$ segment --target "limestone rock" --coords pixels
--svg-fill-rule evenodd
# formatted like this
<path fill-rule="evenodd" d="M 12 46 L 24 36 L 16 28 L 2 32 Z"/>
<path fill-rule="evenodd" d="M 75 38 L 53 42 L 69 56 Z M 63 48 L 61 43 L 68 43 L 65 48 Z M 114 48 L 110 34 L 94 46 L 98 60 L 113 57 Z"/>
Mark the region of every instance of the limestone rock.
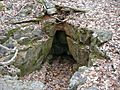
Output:
<path fill-rule="evenodd" d="M 28 37 L 21 37 L 18 41 L 19 44 L 24 44 L 22 45 L 28 44 L 31 39 Z"/>
<path fill-rule="evenodd" d="M 24 81 L 15 79 L 15 77 L 7 76 L 3 77 L 0 77 L 0 88 L 3 90 L 44 90 L 45 88 L 45 86 L 42 82 L 38 81 Z"/>
<path fill-rule="evenodd" d="M 21 75 L 23 75 L 27 73 L 31 73 L 30 72 L 41 68 L 41 66 L 48 54 L 51 48 L 52 44 L 52 39 L 48 39 L 46 42 L 38 43 L 34 46 L 33 47 L 28 49 L 25 57 L 23 63 L 19 65 L 19 67 L 21 70 Z"/>
<path fill-rule="evenodd" d="M 17 68 L 12 65 L 11 66 L 7 67 L 9 66 L 0 66 L 0 74 L 3 75 L 8 75 L 15 76 L 19 74 L 20 74 L 20 69 Z"/>
<path fill-rule="evenodd" d="M 97 57 L 97 58 L 106 57 L 104 53 L 105 52 L 102 52 L 99 48 L 102 42 L 103 43 L 104 43 L 112 38 L 112 34 L 113 33 L 109 32 L 104 31 L 109 34 L 106 35 L 103 30 L 103 32 L 95 33 L 98 31 L 93 30 L 89 30 L 86 28 L 80 28 L 72 25 L 66 22 L 64 23 L 59 23 L 57 24 L 54 20 L 50 19 L 48 19 L 48 20 L 44 22 L 43 29 L 50 37 L 54 37 L 55 33 L 56 35 L 57 30 L 58 32 L 63 31 L 65 32 L 66 36 L 69 49 L 69 51 L 75 60 L 77 61 L 78 65 L 78 66 L 87 65 L 87 64 L 90 60 L 91 59 Z M 95 35 L 97 36 L 94 36 Z"/>
<path fill-rule="evenodd" d="M 30 27 L 26 26 L 23 31 L 25 30 L 26 32 L 22 34 L 24 35 L 22 36 L 27 37 L 29 38 L 22 38 L 21 36 L 19 37 L 23 39 L 17 39 L 20 40 L 21 44 L 25 45 L 26 42 L 30 40 L 30 43 L 26 44 L 31 47 L 27 49 L 29 50 L 26 50 L 26 53 L 23 59 L 18 59 L 19 63 L 21 61 L 23 62 L 18 65 L 19 64 L 17 62 L 16 65 L 17 66 L 21 69 L 21 74 L 23 74 L 23 75 L 27 72 L 32 72 L 33 70 L 40 69 L 41 66 L 43 62 L 49 61 L 47 57 L 51 56 L 51 59 L 54 55 L 58 55 L 58 56 L 63 54 L 72 55 L 74 59 L 77 63 L 77 67 L 82 66 L 88 66 L 92 64 L 92 59 L 99 58 L 103 57 L 102 58 L 106 57 L 106 54 L 99 49 L 100 45 L 111 39 L 112 33 L 110 32 L 99 32 L 95 30 L 90 30 L 86 28 L 81 28 L 73 25 L 67 22 L 57 22 L 55 18 L 48 18 L 42 21 L 42 27 L 40 30 L 39 28 L 35 29 L 32 27 Z M 35 41 L 33 38 L 37 36 L 38 38 L 40 38 Z M 18 27 L 17 31 L 15 28 L 15 32 L 21 31 Z M 42 36 L 41 37 L 41 33 L 44 33 L 44 35 Z M 14 34 L 14 30 L 13 29 L 12 34 Z M 45 38 L 41 38 L 43 37 L 47 37 Z"/>
<path fill-rule="evenodd" d="M 90 87 L 84 90 L 99 90 L 97 87 L 93 86 Z"/>
<path fill-rule="evenodd" d="M 79 66 L 87 65 L 87 63 L 89 60 L 89 50 L 87 50 L 87 49 L 84 45 L 82 48 L 79 44 L 72 40 L 68 37 L 67 40 L 68 40 L 68 44 L 70 52 L 73 56 L 74 58 L 77 62 Z"/>
<path fill-rule="evenodd" d="M 112 39 L 112 37 L 113 33 L 110 31 L 96 31 L 93 33 L 95 33 L 99 36 L 97 36 L 99 41 L 98 44 L 102 44 Z"/>
<path fill-rule="evenodd" d="M 54 4 L 48 0 L 38 0 L 41 4 L 42 2 L 42 4 L 44 7 L 44 11 L 49 15 L 55 14 L 57 11 L 57 9 L 56 9 Z"/>
<path fill-rule="evenodd" d="M 31 49 L 30 47 L 29 49 L 22 53 L 25 53 L 25 56 L 20 59 L 18 59 L 18 62 L 22 62 L 20 64 L 16 63 L 14 65 L 19 67 L 21 70 L 21 75 L 32 72 L 33 70 L 40 69 L 43 62 L 49 61 L 47 57 L 57 55 L 65 54 L 72 55 L 74 59 L 77 63 L 77 67 L 82 66 L 89 66 L 89 62 L 93 63 L 92 62 L 91 59 L 105 57 L 105 54 L 99 48 L 100 44 L 98 44 L 99 42 L 103 43 L 110 39 L 109 35 L 113 35 L 111 34 L 107 34 L 107 36 L 103 33 L 97 33 L 93 30 L 88 30 L 87 28 L 83 28 L 77 27 L 73 25 L 66 22 L 58 23 L 57 24 L 56 19 L 52 18 L 50 18 L 48 19 L 43 21 L 42 26 L 43 24 L 42 30 L 38 29 L 33 30 L 32 27 L 30 30 L 28 27 L 24 30 L 29 29 L 24 35 L 25 36 L 33 35 L 33 36 L 26 38 L 19 39 L 18 42 L 20 39 L 21 44 L 25 45 L 27 39 L 29 43 L 29 40 L 29 39 L 37 35 L 37 37 L 41 37 L 41 33 L 44 32 L 47 37 L 46 39 L 39 38 L 37 41 L 30 41 L 32 42 L 27 44 L 30 45 Z M 32 32 L 32 33 L 29 32 L 33 31 Z M 93 35 L 96 34 L 96 36 Z"/>
<path fill-rule="evenodd" d="M 38 28 L 36 28 L 36 29 L 32 31 L 32 35 L 35 37 L 37 37 L 41 39 L 42 37 L 41 33 L 42 35 L 42 31 Z"/>
<path fill-rule="evenodd" d="M 82 73 L 88 68 L 84 66 L 82 67 L 80 67 L 78 71 L 76 71 L 72 77 L 71 77 L 69 86 L 68 90 L 77 90 L 78 85 L 82 85 L 86 82 L 87 78 L 85 75 L 83 78 Z"/>

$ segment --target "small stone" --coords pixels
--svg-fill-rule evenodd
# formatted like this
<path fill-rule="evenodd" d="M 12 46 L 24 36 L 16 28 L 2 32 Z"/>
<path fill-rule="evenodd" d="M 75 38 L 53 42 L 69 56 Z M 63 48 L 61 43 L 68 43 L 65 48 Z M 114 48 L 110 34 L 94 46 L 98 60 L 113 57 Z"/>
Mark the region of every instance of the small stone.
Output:
<path fill-rule="evenodd" d="M 99 32 L 100 31 L 96 32 L 98 36 L 98 38 L 100 42 L 101 43 L 99 44 L 104 43 L 110 40 L 111 38 L 112 40 L 112 35 L 114 34 L 110 31 L 105 31 Z"/>
<path fill-rule="evenodd" d="M 100 90 L 96 87 L 92 86 L 93 87 L 90 87 L 87 89 L 84 90 Z"/>
<path fill-rule="evenodd" d="M 32 35 L 35 37 L 42 38 L 42 31 L 38 28 L 36 28 L 36 29 L 32 31 Z"/>
<path fill-rule="evenodd" d="M 83 67 L 79 67 L 78 71 L 82 73 L 86 70 L 89 69 L 85 66 L 81 66 Z"/>
<path fill-rule="evenodd" d="M 56 8 L 49 8 L 51 9 L 47 9 L 47 14 L 51 15 L 55 13 L 56 13 L 57 9 L 56 11 Z"/>
<path fill-rule="evenodd" d="M 21 37 L 18 41 L 19 44 L 27 44 L 30 40 L 30 38 L 28 37 Z"/>
<path fill-rule="evenodd" d="M 7 36 L 0 36 L 0 43 L 3 43 L 7 38 Z"/>
<path fill-rule="evenodd" d="M 86 76 L 82 77 L 84 76 L 81 76 L 81 72 L 77 71 L 77 73 L 76 71 L 70 80 L 69 89 L 72 90 L 76 90 L 78 86 L 78 85 L 82 85 L 86 82 L 87 78 Z"/>

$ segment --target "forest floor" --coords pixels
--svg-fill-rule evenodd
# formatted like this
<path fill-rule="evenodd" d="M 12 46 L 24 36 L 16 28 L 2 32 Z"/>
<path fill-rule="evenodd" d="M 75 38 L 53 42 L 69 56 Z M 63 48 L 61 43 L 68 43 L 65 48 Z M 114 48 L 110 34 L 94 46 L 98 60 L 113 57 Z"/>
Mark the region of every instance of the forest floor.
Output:
<path fill-rule="evenodd" d="M 107 54 L 110 58 L 110 60 L 100 60 L 98 59 L 90 69 L 89 71 L 84 73 L 84 76 L 87 76 L 88 78 L 87 82 L 83 85 L 78 86 L 78 90 L 87 90 L 85 89 L 94 85 L 100 89 L 98 90 L 120 90 L 120 0 L 52 0 L 55 2 L 59 4 L 61 4 L 65 6 L 90 8 L 91 10 L 84 15 L 86 16 L 77 13 L 70 16 L 72 16 L 74 20 L 69 20 L 69 22 L 75 23 L 75 25 L 82 27 L 87 26 L 85 27 L 103 30 L 112 31 L 113 33 L 112 39 L 106 43 L 100 48 L 107 52 Z M 70 77 L 72 76 L 74 72 L 71 68 L 72 68 L 72 63 L 68 62 L 60 63 L 61 58 L 57 57 L 55 61 L 50 65 L 46 63 L 42 68 L 40 71 L 36 71 L 32 73 L 21 78 L 23 80 L 33 80 L 40 81 L 46 84 L 47 86 L 47 90 L 65 90 L 68 86 Z M 1 1 L 7 9 L 0 11 L 0 35 L 5 35 L 5 32 L 7 32 L 7 30 L 12 28 L 16 26 L 9 25 L 7 22 L 13 19 L 17 21 L 25 20 L 33 18 L 40 15 L 38 14 L 41 13 L 41 9 L 39 5 L 39 4 L 36 3 L 36 0 L 3 0 L 5 1 Z M 34 4 L 30 14 L 26 16 L 24 14 L 21 10 L 25 11 L 27 10 L 23 8 L 27 6 L 28 5 L 32 5 Z M 31 27 L 35 28 L 39 25 L 34 25 Z M 4 86 L 3 83 L 2 85 L 0 81 L 0 87 Z M 3 89 L 3 90 L 7 90 L 8 89 Z M 7 84 L 6 87 L 7 88 Z"/>
<path fill-rule="evenodd" d="M 35 80 L 43 82 L 45 85 L 46 83 L 46 89 L 44 90 L 67 90 L 69 83 L 69 81 L 74 72 L 73 67 L 74 62 L 73 62 L 72 58 L 68 57 L 69 58 L 58 56 L 60 57 L 58 57 L 54 59 L 53 58 L 52 64 L 45 63 L 42 68 L 41 70 L 37 71 L 34 72 L 21 78 L 23 80 L 33 80 L 33 81 Z"/>

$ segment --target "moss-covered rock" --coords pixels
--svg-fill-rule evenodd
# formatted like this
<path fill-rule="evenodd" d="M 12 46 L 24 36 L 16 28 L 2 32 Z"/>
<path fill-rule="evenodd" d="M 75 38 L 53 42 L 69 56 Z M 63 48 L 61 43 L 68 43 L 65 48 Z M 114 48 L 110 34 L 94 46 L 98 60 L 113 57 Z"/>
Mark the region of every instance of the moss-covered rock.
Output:
<path fill-rule="evenodd" d="M 45 42 L 39 43 L 33 46 L 31 47 L 33 48 L 29 48 L 26 53 L 24 60 L 24 61 L 21 62 L 23 63 L 18 63 L 20 64 L 16 66 L 19 67 L 21 70 L 21 75 L 24 75 L 33 71 L 41 68 L 41 66 L 48 54 L 50 50 L 52 45 L 51 46 L 52 42 L 52 39 L 51 38 L 49 39 Z"/>
<path fill-rule="evenodd" d="M 99 49 L 100 46 L 107 41 L 111 39 L 112 35 L 112 33 L 110 32 L 103 31 L 99 32 L 96 30 L 89 30 L 86 28 L 80 28 L 70 24 L 66 22 L 60 23 L 52 22 L 54 21 L 49 19 L 48 21 L 45 21 L 43 29 L 44 30 L 50 33 L 47 33 L 48 35 L 53 37 L 55 35 L 56 31 L 64 31 L 66 35 L 68 45 L 69 49 L 69 51 L 75 60 L 77 61 L 78 65 L 78 66 L 87 65 L 88 65 L 89 62 L 91 62 L 91 59 L 98 58 L 106 58 L 106 54 Z M 63 39 L 60 39 L 61 37 L 59 36 L 56 38 L 60 38 L 58 39 L 56 40 L 60 40 L 59 39 L 61 40 L 63 41 Z M 60 51 L 59 49 L 59 52 L 62 51 L 62 47 Z M 98 36 L 93 36 L 96 35 Z M 105 34 L 106 33 L 108 34 Z"/>
<path fill-rule="evenodd" d="M 34 71 L 32 70 L 40 69 L 42 64 L 45 62 L 50 60 L 53 56 L 58 55 L 58 56 L 63 54 L 67 54 L 72 56 L 77 63 L 77 67 L 82 66 L 88 66 L 92 64 L 92 60 L 98 58 L 106 58 L 106 56 L 104 52 L 103 52 L 99 49 L 100 45 L 101 45 L 112 37 L 108 36 L 113 34 L 96 33 L 96 31 L 92 30 L 88 30 L 87 28 L 83 28 L 77 27 L 66 22 L 57 23 L 55 19 L 53 18 L 49 18 L 45 20 L 44 20 L 42 24 L 42 32 L 44 32 L 47 37 L 40 40 L 40 42 L 35 42 L 37 44 L 34 44 L 34 41 L 33 39 L 30 44 L 31 44 L 32 47 L 27 50 L 26 53 L 25 57 L 20 65 L 18 65 L 21 70 L 21 75 L 23 75 L 27 73 Z"/>
<path fill-rule="evenodd" d="M 5 7 L 1 1 L 0 3 L 0 11 L 2 11 L 6 8 Z"/>

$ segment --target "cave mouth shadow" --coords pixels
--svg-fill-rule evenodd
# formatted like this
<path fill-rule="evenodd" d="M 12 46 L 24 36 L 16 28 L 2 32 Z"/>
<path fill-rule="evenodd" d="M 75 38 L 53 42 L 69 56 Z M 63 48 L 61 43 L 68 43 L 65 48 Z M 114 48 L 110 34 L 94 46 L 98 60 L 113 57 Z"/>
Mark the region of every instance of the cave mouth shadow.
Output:
<path fill-rule="evenodd" d="M 73 57 L 69 50 L 67 39 L 67 35 L 66 35 L 65 31 L 61 30 L 57 31 L 56 32 L 53 39 L 52 46 L 50 52 L 51 56 L 52 54 L 52 58 L 51 61 L 50 59 L 51 63 L 59 57 L 62 61 L 59 62 L 63 63 L 62 62 L 64 63 L 64 60 L 69 60 L 69 62 L 75 64 L 73 63 L 77 63 L 76 62 Z"/>

